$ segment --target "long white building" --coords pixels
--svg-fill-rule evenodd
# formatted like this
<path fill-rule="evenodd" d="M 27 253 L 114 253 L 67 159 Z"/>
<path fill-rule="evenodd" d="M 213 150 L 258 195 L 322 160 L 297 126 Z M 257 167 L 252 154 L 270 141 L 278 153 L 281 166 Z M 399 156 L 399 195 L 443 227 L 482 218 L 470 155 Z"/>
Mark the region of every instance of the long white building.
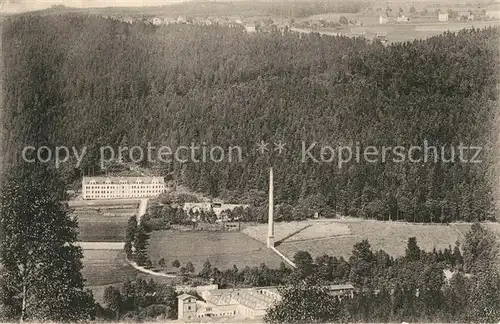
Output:
<path fill-rule="evenodd" d="M 82 191 L 83 199 L 108 199 L 131 198 L 140 198 L 157 196 L 166 191 L 165 181 L 163 177 L 83 177 L 82 182 Z"/>

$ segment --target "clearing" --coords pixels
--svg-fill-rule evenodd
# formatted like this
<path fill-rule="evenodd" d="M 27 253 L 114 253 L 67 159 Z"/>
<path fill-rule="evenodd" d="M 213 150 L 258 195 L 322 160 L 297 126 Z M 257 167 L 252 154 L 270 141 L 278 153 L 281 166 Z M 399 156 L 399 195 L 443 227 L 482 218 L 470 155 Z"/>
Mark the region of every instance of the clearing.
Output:
<path fill-rule="evenodd" d="M 168 230 L 166 231 L 156 231 L 152 233 L 149 240 L 148 255 L 153 262 L 157 263 L 159 259 L 164 258 L 167 266 L 167 271 L 178 271 L 171 266 L 172 261 L 178 259 L 183 267 L 188 261 L 192 262 L 195 268 L 195 273 L 198 273 L 202 268 L 204 262 L 208 259 L 213 267 L 217 267 L 220 270 L 230 269 L 235 264 L 240 270 L 246 266 L 257 266 L 263 262 L 268 266 L 272 268 L 277 268 L 283 260 L 262 243 L 242 233 L 236 232 L 184 232 Z"/>
<path fill-rule="evenodd" d="M 419 246 L 428 252 L 435 248 L 439 250 L 455 245 L 455 242 L 463 242 L 465 233 L 470 229 L 471 223 L 435 224 L 416 224 L 401 222 L 388 222 L 347 218 L 343 219 L 318 220 L 284 223 L 275 223 L 275 239 L 277 243 L 277 249 L 290 259 L 299 250 L 309 251 L 313 257 L 325 254 L 340 257 L 348 258 L 352 251 L 353 245 L 367 238 L 373 250 L 382 249 L 392 256 L 399 256 L 404 255 L 407 241 L 409 237 L 416 237 Z M 259 224 L 259 225 L 247 227 L 242 232 L 264 243 L 267 235 L 267 224 Z M 484 226 L 496 232 L 500 241 L 500 223 L 485 223 Z"/>

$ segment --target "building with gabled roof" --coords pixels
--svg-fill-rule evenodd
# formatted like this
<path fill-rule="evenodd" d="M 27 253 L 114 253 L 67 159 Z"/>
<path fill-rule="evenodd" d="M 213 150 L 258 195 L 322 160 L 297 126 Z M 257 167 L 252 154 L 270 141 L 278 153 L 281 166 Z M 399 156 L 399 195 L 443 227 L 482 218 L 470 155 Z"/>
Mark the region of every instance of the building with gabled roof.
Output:
<path fill-rule="evenodd" d="M 178 319 L 184 321 L 195 321 L 197 322 L 212 318 L 214 319 L 229 318 L 238 320 L 251 319 L 262 319 L 266 313 L 267 309 L 282 299 L 277 286 L 271 286 L 269 287 L 241 288 L 221 289 L 206 290 L 201 292 L 201 296 L 204 300 L 198 300 L 193 296 L 186 294 L 178 295 Z M 341 298 L 345 296 L 352 298 L 354 291 L 354 287 L 349 284 L 344 285 L 332 285 L 327 287 L 332 294 Z"/>

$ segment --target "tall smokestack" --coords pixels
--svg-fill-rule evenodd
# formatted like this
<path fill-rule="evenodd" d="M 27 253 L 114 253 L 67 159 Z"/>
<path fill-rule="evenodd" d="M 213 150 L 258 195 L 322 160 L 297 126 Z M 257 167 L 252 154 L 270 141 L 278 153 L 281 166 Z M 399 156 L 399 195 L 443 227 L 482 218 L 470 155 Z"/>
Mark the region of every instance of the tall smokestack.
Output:
<path fill-rule="evenodd" d="M 268 248 L 273 247 L 274 247 L 274 222 L 273 215 L 274 209 L 273 188 L 274 190 L 273 179 L 273 170 L 271 166 L 269 176 L 269 202 L 268 223 L 268 229 L 267 246 Z"/>

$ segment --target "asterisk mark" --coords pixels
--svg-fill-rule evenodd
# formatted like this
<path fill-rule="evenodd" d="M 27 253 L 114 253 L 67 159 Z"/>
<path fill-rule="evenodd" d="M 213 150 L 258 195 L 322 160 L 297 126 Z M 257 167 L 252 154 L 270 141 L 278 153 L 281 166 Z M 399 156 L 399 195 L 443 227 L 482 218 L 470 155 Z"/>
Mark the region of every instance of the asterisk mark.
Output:
<path fill-rule="evenodd" d="M 277 150 L 279 155 L 285 150 L 285 146 L 286 144 L 281 142 L 280 140 L 278 143 L 274 143 L 275 147 L 274 149 L 276 152 Z"/>
<path fill-rule="evenodd" d="M 258 151 L 262 154 L 266 152 L 267 151 L 268 151 L 267 145 L 268 147 L 269 143 L 267 143 L 262 140 L 261 141 L 261 142 L 256 144 L 257 148 L 257 152 Z"/>

